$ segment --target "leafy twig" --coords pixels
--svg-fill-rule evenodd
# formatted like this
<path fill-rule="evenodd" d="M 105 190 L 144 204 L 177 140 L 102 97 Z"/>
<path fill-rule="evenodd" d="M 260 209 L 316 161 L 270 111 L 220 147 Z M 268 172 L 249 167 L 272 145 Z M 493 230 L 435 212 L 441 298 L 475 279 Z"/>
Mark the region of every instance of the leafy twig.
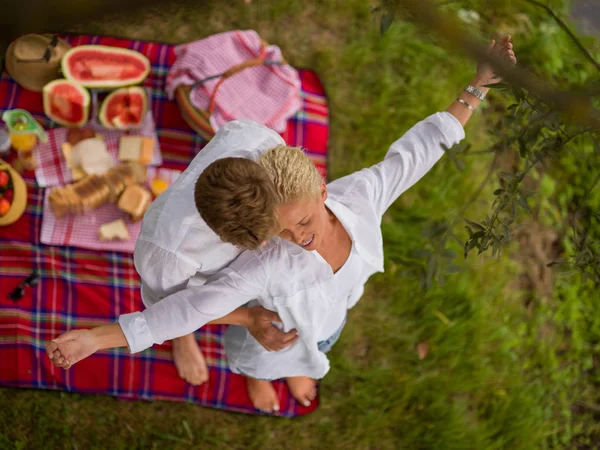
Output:
<path fill-rule="evenodd" d="M 570 30 L 564 22 L 555 14 L 551 8 L 544 4 L 536 0 L 525 0 L 529 3 L 533 4 L 542 8 L 546 10 L 552 17 L 557 23 L 561 29 L 567 33 L 571 39 L 588 60 L 600 71 L 600 63 L 597 62 L 583 45 L 578 39 Z"/>

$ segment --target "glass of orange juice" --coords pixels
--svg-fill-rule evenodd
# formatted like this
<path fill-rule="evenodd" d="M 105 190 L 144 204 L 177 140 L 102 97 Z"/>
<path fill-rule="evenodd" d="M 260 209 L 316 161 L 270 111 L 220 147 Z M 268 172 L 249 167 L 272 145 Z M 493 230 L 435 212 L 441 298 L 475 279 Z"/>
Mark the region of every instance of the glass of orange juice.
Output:
<path fill-rule="evenodd" d="M 1 117 L 8 127 L 11 144 L 13 148 L 17 151 L 18 155 L 24 169 L 29 170 L 34 170 L 37 164 L 33 151 L 36 145 L 38 137 L 43 142 L 47 142 L 47 136 L 41 125 L 33 118 L 29 112 L 21 109 L 7 110 Z"/>

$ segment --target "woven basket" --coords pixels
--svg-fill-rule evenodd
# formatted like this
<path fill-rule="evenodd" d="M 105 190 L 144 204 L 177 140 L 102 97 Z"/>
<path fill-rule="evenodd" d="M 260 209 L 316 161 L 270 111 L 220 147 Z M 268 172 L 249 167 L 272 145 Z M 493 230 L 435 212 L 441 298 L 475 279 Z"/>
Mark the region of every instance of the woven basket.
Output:
<path fill-rule="evenodd" d="M 280 62 L 270 61 L 265 60 L 267 43 L 263 40 L 262 42 L 260 55 L 237 65 L 232 67 L 222 74 L 210 76 L 198 81 L 191 86 L 179 85 L 175 91 L 175 98 L 183 118 L 189 124 L 192 129 L 209 142 L 216 133 L 210 123 L 210 117 L 216 105 L 216 95 L 223 82 L 227 79 L 247 68 L 262 65 L 282 65 L 287 64 L 284 59 Z M 192 104 L 190 97 L 191 91 L 198 85 L 216 78 L 220 78 L 213 91 L 210 100 L 208 110 L 201 109 Z"/>

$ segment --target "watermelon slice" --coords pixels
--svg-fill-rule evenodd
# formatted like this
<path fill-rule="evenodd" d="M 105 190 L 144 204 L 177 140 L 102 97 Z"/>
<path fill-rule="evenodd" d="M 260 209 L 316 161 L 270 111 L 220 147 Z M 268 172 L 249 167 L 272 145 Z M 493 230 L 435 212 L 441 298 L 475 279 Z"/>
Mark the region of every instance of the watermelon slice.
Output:
<path fill-rule="evenodd" d="M 87 88 L 115 88 L 138 84 L 145 80 L 150 70 L 150 62 L 145 56 L 136 51 L 115 47 L 96 45 L 84 45 L 71 48 L 64 56 L 62 60 L 62 70 L 65 78 L 79 83 Z"/>
<path fill-rule="evenodd" d="M 59 79 L 51 82 L 44 86 L 43 91 L 43 104 L 45 114 L 52 120 L 62 125 L 70 127 L 81 127 L 87 122 L 89 114 L 90 99 L 90 95 L 87 89 L 76 83 L 65 79 Z"/>
<path fill-rule="evenodd" d="M 146 92 L 143 88 L 137 87 L 132 87 L 128 88 L 121 88 L 109 94 L 102 103 L 99 114 L 99 119 L 103 126 L 110 128 L 115 128 L 125 130 L 139 127 L 142 123 L 146 114 L 148 107 L 148 101 Z"/>

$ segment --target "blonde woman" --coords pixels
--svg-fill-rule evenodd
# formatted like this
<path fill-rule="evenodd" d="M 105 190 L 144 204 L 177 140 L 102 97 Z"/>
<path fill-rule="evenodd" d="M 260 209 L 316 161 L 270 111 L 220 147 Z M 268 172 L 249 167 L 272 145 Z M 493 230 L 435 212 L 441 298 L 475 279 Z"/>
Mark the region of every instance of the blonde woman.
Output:
<path fill-rule="evenodd" d="M 128 345 L 133 352 L 191 332 L 228 314 L 227 323 L 235 323 L 236 308 L 247 303 L 260 305 L 279 314 L 284 331 L 297 328 L 299 338 L 293 345 L 276 352 L 268 352 L 243 326 L 229 326 L 225 336 L 226 353 L 231 370 L 246 376 L 249 395 L 255 407 L 264 411 L 279 410 L 278 398 L 270 380 L 285 378 L 295 399 L 306 405 L 316 396 L 316 380 L 325 376 L 330 368 L 326 353 L 339 337 L 346 321 L 346 313 L 361 297 L 365 283 L 372 274 L 383 271 L 383 246 L 380 222 L 386 210 L 402 193 L 421 179 L 443 155 L 442 145 L 450 148 L 464 137 L 463 127 L 487 92 L 485 85 L 498 82 L 489 66 L 481 64 L 474 79 L 446 111 L 434 114 L 417 124 L 391 146 L 384 160 L 373 166 L 325 185 L 311 163 L 299 149 L 277 146 L 264 153 L 257 162 L 270 176 L 278 196 L 279 238 L 272 239 L 256 250 L 244 252 L 225 269 L 212 276 L 205 285 L 193 289 L 194 298 L 174 294 L 144 311 L 127 315 L 127 321 L 136 323 L 136 329 L 111 325 L 103 328 L 104 332 L 82 331 L 73 339 L 59 339 L 48 347 L 48 355 L 60 367 L 67 367 L 100 348 Z M 228 159 L 214 162 L 200 177 L 196 186 L 210 187 L 219 182 L 219 177 L 211 178 L 215 173 L 222 175 L 224 185 L 231 183 L 226 178 Z M 515 64 L 516 59 L 508 36 L 499 45 L 491 44 L 489 49 Z M 201 214 L 210 204 L 203 201 L 202 191 L 196 190 L 196 203 Z"/>

